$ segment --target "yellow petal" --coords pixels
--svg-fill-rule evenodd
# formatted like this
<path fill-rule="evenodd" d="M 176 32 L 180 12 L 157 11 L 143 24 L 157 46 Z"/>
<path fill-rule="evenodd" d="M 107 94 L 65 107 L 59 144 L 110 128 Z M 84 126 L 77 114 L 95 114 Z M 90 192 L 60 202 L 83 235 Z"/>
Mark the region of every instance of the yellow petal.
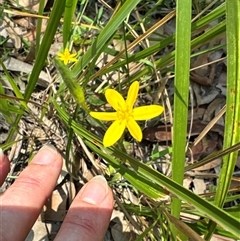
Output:
<path fill-rule="evenodd" d="M 68 60 L 68 59 L 64 57 L 62 60 L 64 63 L 64 65 L 67 65 L 69 61 Z"/>
<path fill-rule="evenodd" d="M 121 109 L 125 108 L 125 101 L 121 94 L 115 90 L 111 89 L 107 89 L 105 93 L 105 96 L 108 102 L 116 111 L 120 108 Z"/>
<path fill-rule="evenodd" d="M 100 120 L 108 121 L 112 121 L 117 119 L 117 113 L 115 112 L 90 112 L 89 114 L 93 117 Z"/>
<path fill-rule="evenodd" d="M 68 59 L 70 62 L 77 62 L 78 60 L 79 59 L 75 58 L 76 54 L 71 54 Z"/>
<path fill-rule="evenodd" d="M 67 65 L 68 61 L 68 59 L 65 59 L 67 58 L 63 55 L 65 54 L 59 53 L 57 54 L 60 60 L 64 62 L 64 65 Z"/>
<path fill-rule="evenodd" d="M 60 52 L 58 52 L 57 55 L 59 58 L 63 58 L 64 56 L 64 54 Z"/>
<path fill-rule="evenodd" d="M 155 117 L 160 115 L 163 112 L 164 108 L 162 106 L 158 105 L 148 105 L 150 106 L 145 106 L 137 107 L 133 109 L 133 116 L 134 120 L 147 120 Z"/>
<path fill-rule="evenodd" d="M 139 83 L 140 82 L 136 81 L 132 83 L 128 91 L 127 100 L 126 98 L 126 103 L 130 109 L 132 109 L 137 98 L 139 89 Z"/>
<path fill-rule="evenodd" d="M 130 133 L 134 139 L 135 139 L 140 142 L 142 139 L 142 132 L 140 127 L 137 123 L 133 118 L 132 119 L 131 117 L 127 123 L 127 127 Z"/>
<path fill-rule="evenodd" d="M 106 147 L 112 146 L 114 144 L 120 139 L 123 133 L 126 126 L 126 123 L 122 121 L 114 121 L 110 126 L 106 132 L 103 139 L 103 145 Z"/>
<path fill-rule="evenodd" d="M 64 54 L 66 56 L 70 55 L 70 53 L 67 47 L 66 49 L 65 47 Z"/>

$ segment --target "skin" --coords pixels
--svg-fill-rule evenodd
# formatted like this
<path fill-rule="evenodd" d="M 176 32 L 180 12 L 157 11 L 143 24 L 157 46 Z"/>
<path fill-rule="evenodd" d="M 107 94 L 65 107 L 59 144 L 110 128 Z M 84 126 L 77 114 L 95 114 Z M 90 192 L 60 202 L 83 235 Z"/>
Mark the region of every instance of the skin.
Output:
<path fill-rule="evenodd" d="M 56 184 L 57 179 L 60 173 L 62 165 L 62 159 L 60 154 L 51 146 L 44 146 L 36 155 L 30 164 L 20 175 L 14 183 L 4 193 L 0 195 L 0 240 L 6 241 L 19 240 L 24 240 L 28 234 L 41 211 L 43 206 L 47 199 L 51 194 Z M 78 240 L 98 241 L 102 240 L 108 227 L 113 208 L 114 202 L 112 192 L 103 176 L 97 176 L 84 185 L 84 186 L 77 195 L 74 200 L 59 231 L 55 241 L 62 241 L 69 240 L 73 241 Z M 8 158 L 0 151 L 0 187 L 10 169 L 10 164 Z"/>

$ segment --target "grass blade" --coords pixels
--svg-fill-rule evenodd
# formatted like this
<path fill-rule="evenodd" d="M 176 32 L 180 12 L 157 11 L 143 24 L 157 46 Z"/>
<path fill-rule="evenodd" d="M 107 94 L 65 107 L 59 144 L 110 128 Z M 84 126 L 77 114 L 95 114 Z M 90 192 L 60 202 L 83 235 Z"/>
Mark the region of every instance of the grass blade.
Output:
<path fill-rule="evenodd" d="M 227 83 L 228 87 L 227 90 L 226 113 L 225 127 L 224 140 L 224 149 L 228 148 L 239 142 L 240 108 L 239 104 L 240 102 L 240 38 L 240 0 L 226 0 L 226 24 L 227 46 L 227 55 L 228 53 L 227 64 L 228 68 L 227 75 Z M 223 162 L 221 170 L 217 189 L 216 193 L 215 202 L 216 206 L 223 207 L 225 200 L 227 196 L 236 162 L 238 155 L 238 150 L 229 154 L 223 158 Z M 207 241 L 210 239 L 217 225 L 210 220 L 208 232 L 205 237 Z"/>
<path fill-rule="evenodd" d="M 190 0 L 186 1 L 177 1 L 176 24 L 176 43 L 175 76 L 175 82 L 174 105 L 173 132 L 172 174 L 172 179 L 176 182 L 182 185 L 183 181 L 184 173 L 185 153 L 186 145 L 187 121 L 188 115 L 188 106 L 189 84 L 190 58 L 191 40 L 191 1 Z M 181 206 L 181 201 L 177 198 L 173 198 L 171 209 L 172 215 L 179 218 L 180 214 Z M 172 227 L 173 234 L 176 234 L 176 228 L 174 224 Z"/>

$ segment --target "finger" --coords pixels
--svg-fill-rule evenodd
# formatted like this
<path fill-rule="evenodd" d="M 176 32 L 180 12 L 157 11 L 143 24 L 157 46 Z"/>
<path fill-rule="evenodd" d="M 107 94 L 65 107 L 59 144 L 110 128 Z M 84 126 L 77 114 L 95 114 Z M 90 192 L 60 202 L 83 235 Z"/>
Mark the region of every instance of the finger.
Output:
<path fill-rule="evenodd" d="M 112 192 L 103 176 L 97 176 L 92 179 L 83 187 L 74 200 L 63 223 L 61 228 L 55 240 L 56 241 L 62 241 L 69 240 L 73 241 L 78 240 L 99 241 L 103 240 L 104 234 L 105 234 L 109 224 L 114 202 Z"/>
<path fill-rule="evenodd" d="M 20 175 L 14 183 L 4 194 L 0 196 L 1 209 L 0 216 L 1 223 L 0 228 L 0 237 L 3 237 L 3 240 L 24 240 L 32 226 L 36 220 L 44 204 L 54 188 L 62 166 L 62 159 L 60 154 L 52 147 L 48 146 L 44 146 L 35 156 L 30 164 Z M 8 228 L 11 227 L 12 232 L 5 232 L 10 229 Z"/>
<path fill-rule="evenodd" d="M 7 156 L 5 156 L 1 148 L 0 149 L 0 186 L 2 185 L 7 175 L 10 170 L 10 164 L 8 159 Z"/>

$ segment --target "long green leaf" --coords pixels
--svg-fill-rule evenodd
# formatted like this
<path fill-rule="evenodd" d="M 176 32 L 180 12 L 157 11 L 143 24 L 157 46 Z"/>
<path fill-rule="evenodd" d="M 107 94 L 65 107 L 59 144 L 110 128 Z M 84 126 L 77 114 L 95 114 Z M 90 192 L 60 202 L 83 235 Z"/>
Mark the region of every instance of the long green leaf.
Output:
<path fill-rule="evenodd" d="M 172 177 L 174 181 L 182 185 L 184 176 L 185 153 L 186 145 L 187 122 L 188 116 L 188 107 L 189 85 L 190 59 L 191 35 L 191 0 L 186 0 L 182 1 L 177 1 L 176 24 L 176 48 L 175 71 L 175 83 L 174 104 L 173 127 L 173 141 L 172 164 Z M 181 200 L 178 198 L 173 198 L 171 209 L 172 215 L 178 218 L 180 217 L 181 204 Z M 173 233 L 177 235 L 177 231 L 174 224 L 172 226 Z"/>
<path fill-rule="evenodd" d="M 240 0 L 226 0 L 226 19 L 227 51 L 228 56 L 227 61 L 228 70 L 227 73 L 227 86 L 226 117 L 225 123 L 224 138 L 224 149 L 228 148 L 232 146 L 240 141 L 239 131 L 240 121 L 240 54 Z M 220 207 L 222 207 L 224 203 L 227 196 L 235 166 L 238 156 L 238 151 L 235 151 L 224 157 L 217 188 L 215 200 L 215 204 Z M 208 231 L 205 237 L 208 241 L 210 239 L 215 229 L 216 224 L 210 221 Z"/>
<path fill-rule="evenodd" d="M 66 0 L 66 4 L 64 14 L 63 32 L 63 43 L 65 49 L 68 41 L 69 41 L 69 37 L 70 37 L 72 21 L 76 7 L 78 1 L 76 0 Z"/>

